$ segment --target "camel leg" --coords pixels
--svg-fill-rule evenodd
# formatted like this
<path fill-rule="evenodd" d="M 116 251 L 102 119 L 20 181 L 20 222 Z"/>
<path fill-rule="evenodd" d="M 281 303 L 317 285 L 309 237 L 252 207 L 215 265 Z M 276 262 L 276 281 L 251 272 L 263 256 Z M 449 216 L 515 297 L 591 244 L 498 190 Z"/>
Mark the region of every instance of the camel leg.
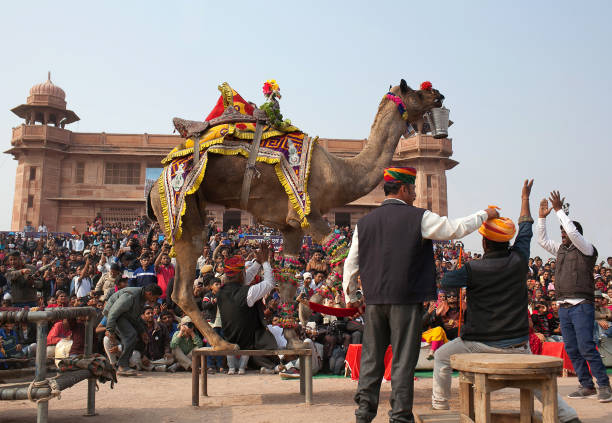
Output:
<path fill-rule="evenodd" d="M 186 212 L 183 218 L 183 232 L 180 240 L 176 241 L 174 247 L 176 252 L 177 266 L 172 299 L 192 320 L 194 324 L 214 349 L 219 350 L 227 350 L 238 349 L 237 345 L 231 344 L 221 338 L 211 327 L 197 307 L 193 295 L 193 282 L 195 278 L 196 263 L 203 246 L 203 229 L 205 222 L 199 215 L 194 196 L 190 196 L 187 200 Z"/>
<path fill-rule="evenodd" d="M 288 214 L 286 218 L 286 223 L 293 228 L 296 229 L 300 230 L 301 229 L 301 225 L 300 218 L 298 214 L 293 206 L 289 200 L 288 205 Z"/>
<path fill-rule="evenodd" d="M 286 227 L 281 230 L 283 237 L 283 251 L 284 255 L 288 255 L 296 257 L 298 256 L 301 248 L 304 234 L 301 227 L 296 228 L 290 227 Z"/>
<path fill-rule="evenodd" d="M 312 236 L 314 241 L 320 244 L 323 244 L 330 239 L 331 236 L 333 236 L 333 232 L 328 222 L 323 219 L 319 212 L 313 211 L 307 217 L 309 224 L 308 228 L 306 230 L 308 234 Z"/>
<path fill-rule="evenodd" d="M 296 330 L 292 328 L 283 328 L 283 335 L 287 341 L 286 349 L 300 349 L 309 348 L 309 344 L 305 342 L 301 341 L 297 335 Z"/>

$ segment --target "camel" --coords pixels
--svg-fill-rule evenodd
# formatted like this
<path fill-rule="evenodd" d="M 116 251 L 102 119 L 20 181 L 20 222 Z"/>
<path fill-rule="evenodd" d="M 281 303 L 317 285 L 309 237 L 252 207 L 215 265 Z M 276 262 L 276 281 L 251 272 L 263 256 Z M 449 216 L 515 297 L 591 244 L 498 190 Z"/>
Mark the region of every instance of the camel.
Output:
<path fill-rule="evenodd" d="M 399 85 L 390 88 L 390 92 L 400 98 L 405 106 L 406 112 L 403 117 L 396 104 L 385 96 L 380 103 L 365 148 L 357 155 L 351 158 L 342 158 L 335 156 L 318 144 L 313 145 L 311 168 L 308 187 L 311 203 L 311 212 L 307 217 L 309 225 L 303 229 L 271 164 L 259 163 L 255 164 L 261 176 L 253 179 L 247 209 L 259 223 L 282 231 L 284 255 L 297 256 L 304 235 L 308 234 L 317 242 L 323 243 L 324 239 L 333 232 L 322 216 L 333 208 L 345 205 L 371 192 L 382 179 L 383 169 L 390 164 L 398 142 L 407 129 L 407 123 L 419 122 L 425 112 L 437 107 L 441 107 L 444 96 L 436 89 L 414 90 L 402 79 Z M 206 203 L 213 203 L 232 208 L 240 208 L 240 195 L 247 159 L 240 155 L 230 156 L 210 154 L 208 161 L 206 175 L 197 192 L 187 197 L 182 236 L 175 243 L 177 266 L 172 298 L 191 319 L 210 344 L 217 350 L 237 349 L 237 346 L 229 343 L 218 336 L 199 312 L 192 295 L 192 287 L 195 276 L 197 259 L 205 242 L 206 216 Z M 161 228 L 165 228 L 159 191 L 154 188 L 149 195 L 150 207 Z"/>

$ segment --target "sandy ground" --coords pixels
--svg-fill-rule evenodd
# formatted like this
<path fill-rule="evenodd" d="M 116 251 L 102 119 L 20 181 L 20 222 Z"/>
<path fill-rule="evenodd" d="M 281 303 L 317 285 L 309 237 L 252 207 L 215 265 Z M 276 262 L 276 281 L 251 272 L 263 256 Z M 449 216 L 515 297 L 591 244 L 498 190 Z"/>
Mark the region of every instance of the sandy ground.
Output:
<path fill-rule="evenodd" d="M 145 373 L 135 378 L 122 378 L 112 391 L 108 383 L 101 386 L 96 399 L 97 417 L 83 417 L 86 405 L 86 383 L 82 382 L 69 390 L 64 391 L 60 400 L 51 400 L 49 408 L 49 422 L 58 423 L 85 422 L 147 423 L 196 422 L 308 422 L 354 422 L 354 404 L 352 400 L 357 384 L 349 379 L 314 379 L 314 403 L 310 406 L 305 406 L 299 392 L 299 380 L 282 381 L 277 375 L 260 375 L 253 372 L 243 376 L 214 375 L 209 377 L 209 397 L 201 397 L 200 408 L 191 407 L 191 379 L 189 373 Z M 567 400 L 576 410 L 584 423 L 612 423 L 612 403 L 602 404 L 593 399 Z M 36 406 L 26 401 L 7 402 L 3 400 L 0 404 L 0 423 L 34 422 L 36 418 Z M 432 413 L 430 402 L 432 379 L 422 378 L 415 382 L 415 393 L 414 408 L 416 413 Z M 493 394 L 493 409 L 518 409 L 518 390 L 507 389 Z M 390 383 L 384 383 L 381 390 L 381 401 L 376 422 L 388 422 Z M 559 378 L 559 392 L 564 397 L 577 386 L 576 378 Z M 454 377 L 452 410 L 457 410 L 459 406 L 456 378 Z M 536 400 L 536 409 L 540 408 Z"/>

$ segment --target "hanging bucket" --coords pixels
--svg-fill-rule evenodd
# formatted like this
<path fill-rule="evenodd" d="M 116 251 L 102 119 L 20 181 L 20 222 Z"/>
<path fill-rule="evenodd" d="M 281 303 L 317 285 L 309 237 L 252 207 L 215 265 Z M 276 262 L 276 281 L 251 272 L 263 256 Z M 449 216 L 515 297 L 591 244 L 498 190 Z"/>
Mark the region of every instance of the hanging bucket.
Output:
<path fill-rule="evenodd" d="M 434 108 L 424 114 L 425 119 L 426 119 L 432 134 L 434 138 L 438 139 L 442 138 L 446 138 L 448 136 L 449 116 L 450 110 L 444 107 L 439 108 Z"/>

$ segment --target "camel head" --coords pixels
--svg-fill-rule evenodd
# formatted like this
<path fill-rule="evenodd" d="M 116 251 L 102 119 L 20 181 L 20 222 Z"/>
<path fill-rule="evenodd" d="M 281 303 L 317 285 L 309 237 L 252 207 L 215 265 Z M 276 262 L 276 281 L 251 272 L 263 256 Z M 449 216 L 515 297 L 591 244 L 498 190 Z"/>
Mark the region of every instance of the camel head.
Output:
<path fill-rule="evenodd" d="M 407 116 L 407 121 L 412 124 L 422 119 L 424 113 L 434 108 L 442 107 L 442 103 L 445 98 L 438 90 L 433 88 L 429 82 L 421 83 L 421 90 L 415 90 L 408 86 L 408 85 L 404 79 L 402 79 L 399 86 L 393 87 L 390 91 L 401 98 L 406 108 Z"/>

